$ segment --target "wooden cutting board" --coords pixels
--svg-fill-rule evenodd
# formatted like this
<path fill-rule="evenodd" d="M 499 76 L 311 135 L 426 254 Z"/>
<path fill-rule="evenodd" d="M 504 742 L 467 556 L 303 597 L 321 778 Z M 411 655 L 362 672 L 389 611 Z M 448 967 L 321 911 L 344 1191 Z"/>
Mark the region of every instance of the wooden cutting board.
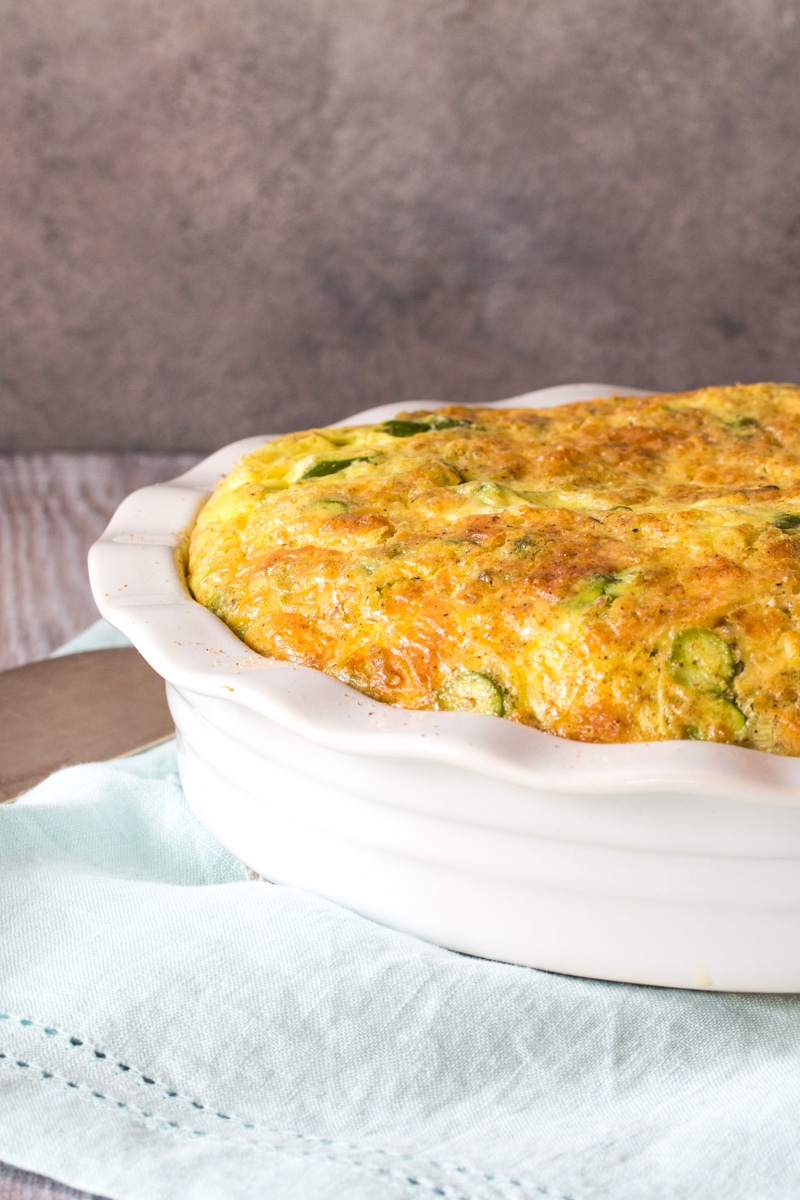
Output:
<path fill-rule="evenodd" d="M 132 647 L 92 651 L 49 659 L 0 672 L 0 803 L 14 798 L 60 767 L 121 757 L 163 742 L 175 733 L 166 700 L 164 681 Z"/>

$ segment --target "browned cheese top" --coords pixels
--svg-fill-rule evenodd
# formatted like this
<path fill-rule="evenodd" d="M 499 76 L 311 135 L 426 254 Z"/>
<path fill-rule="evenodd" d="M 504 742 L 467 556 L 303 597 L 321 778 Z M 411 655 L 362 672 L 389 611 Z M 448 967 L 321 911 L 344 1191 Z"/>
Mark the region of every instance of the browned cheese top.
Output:
<path fill-rule="evenodd" d="M 253 650 L 327 672 L 378 700 L 412 709 L 460 709 L 492 713 L 568 738 L 601 742 L 694 738 L 725 741 L 786 754 L 800 753 L 800 387 L 760 384 L 702 389 L 688 394 L 601 399 L 540 410 L 455 407 L 409 413 L 380 425 L 323 429 L 282 436 L 243 458 L 204 505 L 191 536 L 187 579 L 194 596 L 220 616 Z"/>

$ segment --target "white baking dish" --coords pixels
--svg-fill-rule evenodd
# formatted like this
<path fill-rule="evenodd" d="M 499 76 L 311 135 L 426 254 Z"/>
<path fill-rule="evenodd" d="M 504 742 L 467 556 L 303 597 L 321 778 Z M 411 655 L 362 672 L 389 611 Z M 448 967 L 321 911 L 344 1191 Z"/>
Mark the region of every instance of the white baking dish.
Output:
<path fill-rule="evenodd" d="M 258 656 L 187 592 L 181 557 L 182 538 L 208 493 L 239 457 L 267 439 L 251 438 L 222 449 L 176 480 L 138 491 L 124 501 L 90 555 L 90 577 L 99 609 L 164 677 L 177 731 L 180 770 L 188 801 L 200 819 L 242 860 L 269 880 L 309 888 L 379 921 L 461 951 L 571 974 L 678 987 L 780 992 L 800 990 L 800 761 L 728 746 L 688 741 L 625 745 L 593 745 L 566 741 L 501 719 L 456 713 L 408 712 L 376 702 L 321 673 Z M 548 389 L 501 402 L 498 407 L 545 406 L 632 390 L 591 384 Z M 438 407 L 433 402 L 386 406 L 356 415 L 343 424 L 382 420 L 407 408 Z"/>

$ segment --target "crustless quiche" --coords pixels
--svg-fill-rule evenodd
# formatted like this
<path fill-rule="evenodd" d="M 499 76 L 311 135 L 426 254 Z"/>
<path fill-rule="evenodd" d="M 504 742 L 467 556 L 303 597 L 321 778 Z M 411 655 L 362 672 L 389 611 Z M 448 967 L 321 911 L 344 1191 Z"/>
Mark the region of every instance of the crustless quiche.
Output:
<path fill-rule="evenodd" d="M 256 651 L 324 671 L 381 701 L 412 709 L 465 710 L 504 717 L 568 738 L 599 742 L 686 738 L 722 741 L 785 754 L 800 754 L 800 390 L 788 384 L 713 387 L 686 394 L 601 399 L 542 410 L 453 407 L 408 413 L 376 425 L 321 429 L 279 437 L 242 459 L 206 504 L 191 535 L 187 578 L 192 591 Z"/>

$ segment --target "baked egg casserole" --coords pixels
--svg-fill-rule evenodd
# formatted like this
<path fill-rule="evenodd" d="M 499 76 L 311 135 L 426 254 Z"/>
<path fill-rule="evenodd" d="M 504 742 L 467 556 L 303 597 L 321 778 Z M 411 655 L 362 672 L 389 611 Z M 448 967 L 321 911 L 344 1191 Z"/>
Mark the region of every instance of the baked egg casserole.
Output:
<path fill-rule="evenodd" d="M 800 749 L 800 386 L 766 383 L 708 388 L 681 394 L 599 399 L 546 409 L 459 407 L 412 411 L 379 424 L 319 429 L 279 437 L 242 459 L 203 506 L 189 540 L 187 578 L 191 592 L 256 652 L 322 670 L 380 701 L 410 709 L 471 711 L 507 718 L 562 737 L 605 743 L 689 738 L 725 742 L 794 756 Z"/>

